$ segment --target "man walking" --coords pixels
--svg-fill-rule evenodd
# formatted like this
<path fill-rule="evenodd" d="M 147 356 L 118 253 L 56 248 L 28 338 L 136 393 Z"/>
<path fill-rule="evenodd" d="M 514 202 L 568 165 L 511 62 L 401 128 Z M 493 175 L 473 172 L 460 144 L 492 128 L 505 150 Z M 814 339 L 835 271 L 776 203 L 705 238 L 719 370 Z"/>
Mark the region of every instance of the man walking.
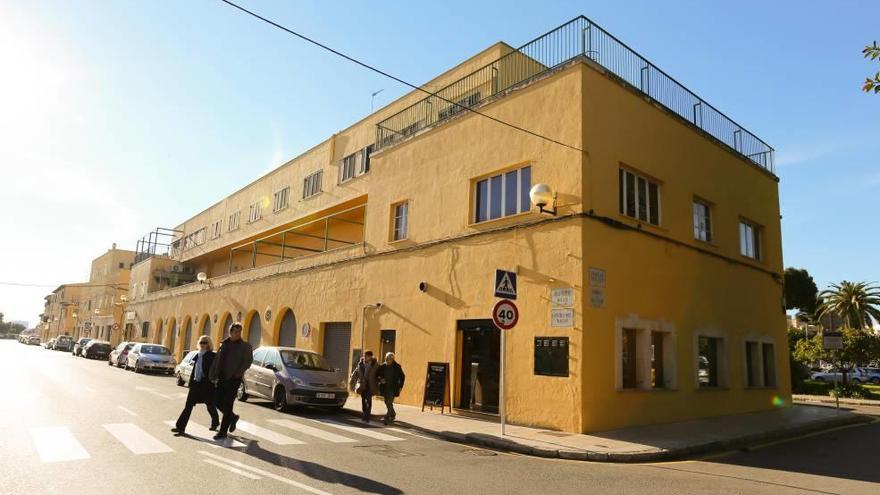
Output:
<path fill-rule="evenodd" d="M 204 403 L 211 418 L 211 431 L 216 431 L 220 423 L 215 403 L 216 390 L 214 385 L 209 379 L 208 375 L 217 354 L 213 350 L 213 346 L 211 338 L 205 335 L 200 337 L 198 341 L 199 350 L 192 362 L 193 369 L 188 382 L 189 388 L 184 409 L 181 413 L 175 425 L 171 430 L 177 436 L 184 435 L 193 407 L 199 403 Z"/>
<path fill-rule="evenodd" d="M 405 381 L 405 375 L 400 365 L 396 362 L 394 353 L 388 352 L 385 357 L 385 363 L 378 367 L 377 373 L 381 395 L 383 396 L 387 410 L 383 423 L 387 425 L 394 421 L 396 414 L 393 406 L 394 398 L 399 396 Z"/>
<path fill-rule="evenodd" d="M 218 406 L 223 415 L 219 431 L 213 438 L 217 440 L 227 437 L 228 432 L 234 432 L 239 418 L 233 411 L 234 402 L 244 373 L 251 365 L 253 358 L 253 349 L 251 345 L 241 339 L 242 325 L 237 322 L 231 325 L 229 335 L 222 343 L 210 371 L 210 380 L 217 385 Z"/>
<path fill-rule="evenodd" d="M 350 385 L 361 397 L 362 401 L 363 421 L 369 423 L 371 416 L 372 402 L 373 396 L 379 393 L 377 374 L 379 366 L 377 361 L 374 357 L 372 351 L 367 350 L 354 370 L 350 378 Z"/>

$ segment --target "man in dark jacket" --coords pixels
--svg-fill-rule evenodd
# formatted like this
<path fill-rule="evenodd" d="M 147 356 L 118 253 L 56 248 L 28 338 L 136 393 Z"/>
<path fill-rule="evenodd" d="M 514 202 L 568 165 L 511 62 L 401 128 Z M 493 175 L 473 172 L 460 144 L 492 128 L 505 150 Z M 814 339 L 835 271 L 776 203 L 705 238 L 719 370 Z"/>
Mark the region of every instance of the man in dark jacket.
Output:
<path fill-rule="evenodd" d="M 209 378 L 209 374 L 216 355 L 213 351 L 213 345 L 210 337 L 203 336 L 198 339 L 199 350 L 192 362 L 193 369 L 189 379 L 189 389 L 186 400 L 185 406 L 178 419 L 175 426 L 171 431 L 178 436 L 184 435 L 193 407 L 199 403 L 205 403 L 211 418 L 211 425 L 210 430 L 216 431 L 220 423 L 215 403 L 216 388 Z"/>
<path fill-rule="evenodd" d="M 386 406 L 387 412 L 383 423 L 387 425 L 394 421 L 396 414 L 393 406 L 394 398 L 399 396 L 405 381 L 405 375 L 400 365 L 396 362 L 394 353 L 388 352 L 385 357 L 385 363 L 379 366 L 377 373 L 379 384 L 380 392 L 384 399 Z"/>
<path fill-rule="evenodd" d="M 210 380 L 217 385 L 217 404 L 223 416 L 219 432 L 214 436 L 215 440 L 226 438 L 229 431 L 234 433 L 239 416 L 233 412 L 234 402 L 244 374 L 249 368 L 253 359 L 253 349 L 251 345 L 241 339 L 242 325 L 236 321 L 230 328 L 229 336 L 222 343 L 210 371 Z"/>
<path fill-rule="evenodd" d="M 369 422 L 371 417 L 372 401 L 373 396 L 379 393 L 377 372 L 379 367 L 378 361 L 374 357 L 372 351 L 367 350 L 353 371 L 350 377 L 350 386 L 362 397 L 362 421 Z"/>

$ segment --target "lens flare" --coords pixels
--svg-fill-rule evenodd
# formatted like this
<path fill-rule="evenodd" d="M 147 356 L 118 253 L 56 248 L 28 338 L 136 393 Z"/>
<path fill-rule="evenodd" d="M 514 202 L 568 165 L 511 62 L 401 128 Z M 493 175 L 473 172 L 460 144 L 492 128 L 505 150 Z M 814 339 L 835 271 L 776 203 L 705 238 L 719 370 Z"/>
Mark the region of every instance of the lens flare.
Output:
<path fill-rule="evenodd" d="M 775 395 L 772 400 L 772 404 L 776 407 L 781 407 L 785 405 L 785 401 L 780 397 L 781 396 Z"/>

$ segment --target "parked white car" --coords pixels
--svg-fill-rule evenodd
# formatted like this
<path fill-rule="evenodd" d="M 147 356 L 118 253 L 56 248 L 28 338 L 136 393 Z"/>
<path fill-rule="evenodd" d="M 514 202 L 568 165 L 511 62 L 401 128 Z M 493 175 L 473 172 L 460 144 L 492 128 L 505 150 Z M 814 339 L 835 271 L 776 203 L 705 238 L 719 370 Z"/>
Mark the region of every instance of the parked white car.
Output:
<path fill-rule="evenodd" d="M 867 383 L 880 384 L 880 368 L 871 368 L 857 367 L 847 371 L 847 381 L 851 383 Z M 843 374 L 841 370 L 837 369 L 833 369 L 828 371 L 815 372 L 811 374 L 811 379 L 817 381 L 841 382 L 843 378 Z"/>

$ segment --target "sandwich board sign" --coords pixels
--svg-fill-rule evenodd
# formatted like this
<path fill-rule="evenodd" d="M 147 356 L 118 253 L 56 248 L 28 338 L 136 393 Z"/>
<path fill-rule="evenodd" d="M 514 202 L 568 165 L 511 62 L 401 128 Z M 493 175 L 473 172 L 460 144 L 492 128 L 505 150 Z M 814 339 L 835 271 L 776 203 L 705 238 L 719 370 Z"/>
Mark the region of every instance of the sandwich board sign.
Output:
<path fill-rule="evenodd" d="M 517 281 L 515 272 L 496 269 L 495 280 L 495 288 L 494 295 L 497 297 L 515 300 L 517 295 Z"/>

